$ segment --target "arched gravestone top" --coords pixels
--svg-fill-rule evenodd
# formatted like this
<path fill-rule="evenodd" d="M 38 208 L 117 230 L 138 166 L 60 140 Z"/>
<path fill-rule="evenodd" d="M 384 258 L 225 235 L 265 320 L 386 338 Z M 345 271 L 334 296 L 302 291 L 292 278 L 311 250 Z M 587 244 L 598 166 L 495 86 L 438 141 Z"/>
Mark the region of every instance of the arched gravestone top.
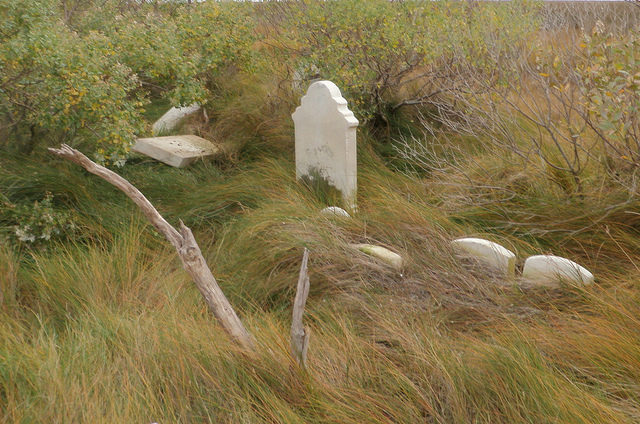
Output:
<path fill-rule="evenodd" d="M 317 81 L 310 85 L 306 95 L 302 97 L 301 104 L 292 115 L 295 126 L 295 142 L 296 174 L 297 178 L 307 177 L 312 178 L 322 177 L 331 185 L 340 190 L 347 206 L 352 208 L 356 207 L 357 171 L 356 146 L 356 129 L 359 123 L 352 112 L 347 108 L 347 102 L 341 95 L 339 88 L 333 83 L 329 81 Z"/>

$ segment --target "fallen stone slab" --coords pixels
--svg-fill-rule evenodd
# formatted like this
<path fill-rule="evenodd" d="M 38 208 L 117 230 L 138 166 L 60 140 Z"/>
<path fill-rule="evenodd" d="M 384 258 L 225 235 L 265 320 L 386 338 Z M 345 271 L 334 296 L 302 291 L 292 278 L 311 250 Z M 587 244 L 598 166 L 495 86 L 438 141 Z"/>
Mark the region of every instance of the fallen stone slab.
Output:
<path fill-rule="evenodd" d="M 178 108 L 174 107 L 171 108 L 153 124 L 152 129 L 154 135 L 174 130 L 180 123 L 183 119 L 190 115 L 199 111 L 202 107 L 197 103 L 187 106 Z"/>
<path fill-rule="evenodd" d="M 321 210 L 320 213 L 324 215 L 331 216 L 350 217 L 350 214 L 345 210 L 339 207 L 334 206 L 330 206 Z"/>
<path fill-rule="evenodd" d="M 452 247 L 459 252 L 463 252 L 473 258 L 494 268 L 509 277 L 515 277 L 515 265 L 516 255 L 512 252 L 501 245 L 491 241 L 479 238 L 459 238 L 451 242 Z"/>
<path fill-rule="evenodd" d="M 199 158 L 211 157 L 221 152 L 220 148 L 209 141 L 203 138 L 193 135 L 179 135 L 175 136 L 170 136 L 146 138 L 141 138 L 137 139 L 132 151 L 143 154 L 171 166 L 179 168 L 185 167 L 192 163 Z"/>
<path fill-rule="evenodd" d="M 399 255 L 383 247 L 369 244 L 351 244 L 350 246 L 366 254 L 374 257 L 394 267 L 394 268 L 401 269 L 403 264 L 403 258 Z"/>
<path fill-rule="evenodd" d="M 580 284 L 591 284 L 595 281 L 592 273 L 580 265 L 566 258 L 548 255 L 537 255 L 527 258 L 524 265 L 522 277 L 526 280 L 527 284 L 554 287 L 558 287 L 562 281 L 572 282 Z"/>

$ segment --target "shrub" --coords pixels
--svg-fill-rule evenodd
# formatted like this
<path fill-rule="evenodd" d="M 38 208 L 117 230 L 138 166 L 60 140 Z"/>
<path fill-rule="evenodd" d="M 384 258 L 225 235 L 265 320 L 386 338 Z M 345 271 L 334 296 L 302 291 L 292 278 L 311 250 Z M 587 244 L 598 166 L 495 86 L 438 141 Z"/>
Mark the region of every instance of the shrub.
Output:
<path fill-rule="evenodd" d="M 268 54 L 275 55 L 271 62 L 287 64 L 285 79 L 307 81 L 319 77 L 332 80 L 341 88 L 359 118 L 369 121 L 378 118 L 386 119 L 388 113 L 403 106 L 428 104 L 443 93 L 456 90 L 470 71 L 491 74 L 493 70 L 485 68 L 489 63 L 484 58 L 490 46 L 501 46 L 501 50 L 490 50 L 501 55 L 508 55 L 511 44 L 535 28 L 535 5 L 525 2 L 512 2 L 498 6 L 482 3 L 426 2 L 391 2 L 384 0 L 349 0 L 328 2 L 305 0 L 297 2 L 271 3 L 263 16 L 274 32 L 270 35 Z M 474 65 L 474 69 L 457 67 L 461 58 Z"/>
<path fill-rule="evenodd" d="M 106 12 L 99 8 L 80 8 L 76 15 L 63 16 L 54 0 L 39 0 L 24 6 L 5 0 L 0 0 L 0 99 L 0 129 L 5 127 L 8 143 L 30 153 L 38 142 L 82 144 L 92 151 L 98 161 L 122 165 L 126 159 L 130 145 L 136 136 L 144 132 L 142 113 L 150 91 L 154 90 L 176 105 L 205 102 L 216 85 L 216 78 L 227 70 L 248 65 L 253 34 L 248 5 L 209 2 L 189 7 L 185 4 L 171 9 L 171 14 L 151 5 L 143 4 L 117 7 L 117 2 L 106 2 Z"/>
<path fill-rule="evenodd" d="M 53 205 L 53 195 L 47 192 L 41 201 L 36 201 L 32 204 L 12 205 L 8 205 L 10 219 L 14 222 L 13 231 L 9 234 L 10 238 L 22 245 L 35 248 L 41 248 L 52 241 L 66 238 L 72 236 L 77 227 L 73 220 L 70 212 L 62 210 L 55 209 Z"/>
<path fill-rule="evenodd" d="M 216 87 L 216 77 L 233 67 L 240 69 L 249 64 L 250 50 L 253 39 L 253 29 L 249 6 L 241 3 L 229 3 L 206 2 L 195 5 L 175 7 L 170 14 L 143 7 L 129 10 L 114 17 L 120 25 L 104 25 L 103 29 L 113 42 L 119 52 L 121 61 L 134 70 L 146 90 L 155 89 L 161 95 L 169 98 L 173 105 L 183 105 L 197 102 L 204 103 L 209 98 L 211 89 Z"/>
<path fill-rule="evenodd" d="M 637 170 L 640 165 L 640 32 L 632 32 L 622 38 L 604 34 L 596 27 L 592 37 L 586 36 L 582 45 L 585 50 L 585 61 L 578 68 L 581 78 L 583 93 L 587 107 L 586 121 L 604 145 L 609 170 L 618 173 L 623 168 Z"/>
<path fill-rule="evenodd" d="M 445 130 L 483 140 L 506 153 L 505 157 L 519 157 L 526 166 L 541 167 L 551 180 L 563 189 L 567 195 L 583 195 L 585 179 L 602 177 L 606 172 L 616 182 L 625 184 L 630 190 L 634 187 L 640 156 L 640 124 L 638 119 L 640 108 L 638 37 L 637 32 L 603 35 L 603 23 L 598 23 L 592 36 L 564 31 L 560 42 L 548 41 L 559 34 L 541 33 L 536 41 L 523 40 L 520 51 L 514 49 L 510 60 L 504 60 L 498 49 L 491 48 L 483 60 L 494 63 L 485 68 L 495 70 L 491 79 L 484 73 L 468 72 L 460 90 L 447 92 L 448 98 L 436 104 L 436 112 L 421 121 L 429 132 L 434 133 L 433 116 Z M 402 152 L 407 158 L 424 163 L 420 149 L 403 142 Z M 461 61 L 461 65 L 471 69 L 476 66 Z"/>
<path fill-rule="evenodd" d="M 142 100 L 134 94 L 139 86 L 139 81 L 129 68 L 119 61 L 113 46 L 105 35 L 94 32 L 82 37 L 65 27 L 52 0 L 43 0 L 19 5 L 7 0 L 0 0 L 0 116 L 10 144 L 28 152 L 40 141 L 57 144 L 63 141 L 69 143 L 86 143 L 92 147 L 98 159 L 122 164 L 134 135 L 142 130 L 141 112 Z"/>

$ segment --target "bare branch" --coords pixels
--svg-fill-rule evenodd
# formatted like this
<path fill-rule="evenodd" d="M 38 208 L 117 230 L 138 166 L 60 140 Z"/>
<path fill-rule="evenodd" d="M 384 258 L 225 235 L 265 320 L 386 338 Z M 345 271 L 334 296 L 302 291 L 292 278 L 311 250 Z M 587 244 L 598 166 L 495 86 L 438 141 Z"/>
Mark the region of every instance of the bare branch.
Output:
<path fill-rule="evenodd" d="M 154 226 L 176 249 L 185 269 L 192 278 L 214 315 L 225 330 L 240 346 L 247 350 L 254 350 L 254 342 L 251 336 L 244 327 L 213 276 L 190 229 L 180 220 L 180 231 L 177 230 L 166 221 L 140 191 L 125 179 L 104 167 L 97 164 L 80 152 L 63 143 L 60 149 L 48 148 L 50 152 L 77 164 L 81 166 L 89 172 L 102 178 L 122 191 L 135 203 Z"/>

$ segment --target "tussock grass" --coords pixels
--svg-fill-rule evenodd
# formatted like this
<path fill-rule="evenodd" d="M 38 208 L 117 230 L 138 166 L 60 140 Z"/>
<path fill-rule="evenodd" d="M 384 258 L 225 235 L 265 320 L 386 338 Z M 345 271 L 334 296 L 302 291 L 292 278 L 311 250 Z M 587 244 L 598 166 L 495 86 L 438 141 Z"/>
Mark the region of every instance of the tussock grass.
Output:
<path fill-rule="evenodd" d="M 358 213 L 351 219 L 322 216 L 317 211 L 336 200 L 318 188 L 295 181 L 293 163 L 285 152 L 224 171 L 204 162 L 187 172 L 168 169 L 143 161 L 132 164 L 125 174 L 142 188 L 170 219 L 185 218 L 193 227 L 216 277 L 260 345 L 255 354 L 242 355 L 215 323 L 173 252 L 142 220 L 120 193 L 65 165 L 41 166 L 35 179 L 6 166 L 3 173 L 11 199 L 46 186 L 75 208 L 87 234 L 79 242 L 54 245 L 50 251 L 18 251 L 7 245 L 1 249 L 0 392 L 3 421 L 251 422 L 385 423 L 390 422 L 635 422 L 639 416 L 640 330 L 634 220 L 623 220 L 625 208 L 608 213 L 599 223 L 609 226 L 608 234 L 597 224 L 567 236 L 606 209 L 606 193 L 571 204 L 550 189 L 516 181 L 536 175 L 518 176 L 513 168 L 494 166 L 471 174 L 476 184 L 462 184 L 463 176 L 452 173 L 446 185 L 437 173 L 426 179 L 390 170 L 367 145 L 366 137 L 360 150 Z M 469 233 L 491 237 L 524 255 L 553 244 L 554 253 L 581 256 L 598 246 L 596 287 L 523 291 L 476 265 L 457 261 L 448 247 L 448 239 Z M 312 292 L 306 318 L 312 333 L 308 372 L 299 371 L 289 353 L 289 313 L 303 246 L 310 248 Z M 408 263 L 401 273 L 347 246 L 359 242 L 379 243 L 403 255 Z M 504 204 L 500 190 L 482 190 L 480 186 L 488 182 L 521 192 Z M 77 184 L 48 184 L 62 173 Z M 502 224 L 521 216 L 530 220 L 513 227 Z M 585 217 L 560 224 L 561 218 L 576 216 L 579 209 Z M 625 257 L 629 265 L 609 262 Z M 536 232 L 543 228 L 563 231 Z M 473 203 L 485 199 L 482 208 Z"/>
<path fill-rule="evenodd" d="M 628 212 L 636 206 L 611 188 L 587 191 L 583 198 L 569 199 L 557 187 L 542 183 L 546 177 L 507 160 L 497 161 L 492 150 L 473 147 L 473 161 L 463 163 L 464 155 L 457 155 L 451 166 L 420 177 L 390 169 L 374 150 L 366 134 L 360 139 L 358 210 L 351 219 L 322 216 L 317 211 L 340 200 L 322 187 L 295 181 L 294 164 L 287 149 L 226 169 L 205 162 L 187 170 L 175 170 L 143 160 L 134 161 L 122 173 L 141 188 L 170 220 L 183 219 L 193 227 L 214 274 L 259 344 L 256 354 L 241 354 L 215 322 L 170 247 L 153 232 L 123 195 L 95 178 L 66 165 L 4 157 L 1 177 L 6 198 L 14 202 L 48 188 L 61 204 L 73 208 L 84 235 L 74 242 L 58 243 L 43 251 L 20 250 L 6 243 L 1 247 L 0 392 L 2 421 L 15 422 L 48 421 L 171 422 L 317 422 L 321 423 L 402 422 L 633 422 L 639 419 L 640 320 L 636 217 Z M 551 252 L 574 258 L 597 271 L 598 285 L 588 288 L 566 287 L 554 290 L 521 289 L 476 264 L 456 260 L 447 241 L 462 235 L 484 236 L 500 242 L 524 257 L 529 254 Z M 303 246 L 311 249 L 311 293 L 305 318 L 312 332 L 308 372 L 299 371 L 289 353 L 289 315 Z M 349 243 L 379 243 L 406 257 L 406 267 L 400 272 L 349 247 Z"/>

